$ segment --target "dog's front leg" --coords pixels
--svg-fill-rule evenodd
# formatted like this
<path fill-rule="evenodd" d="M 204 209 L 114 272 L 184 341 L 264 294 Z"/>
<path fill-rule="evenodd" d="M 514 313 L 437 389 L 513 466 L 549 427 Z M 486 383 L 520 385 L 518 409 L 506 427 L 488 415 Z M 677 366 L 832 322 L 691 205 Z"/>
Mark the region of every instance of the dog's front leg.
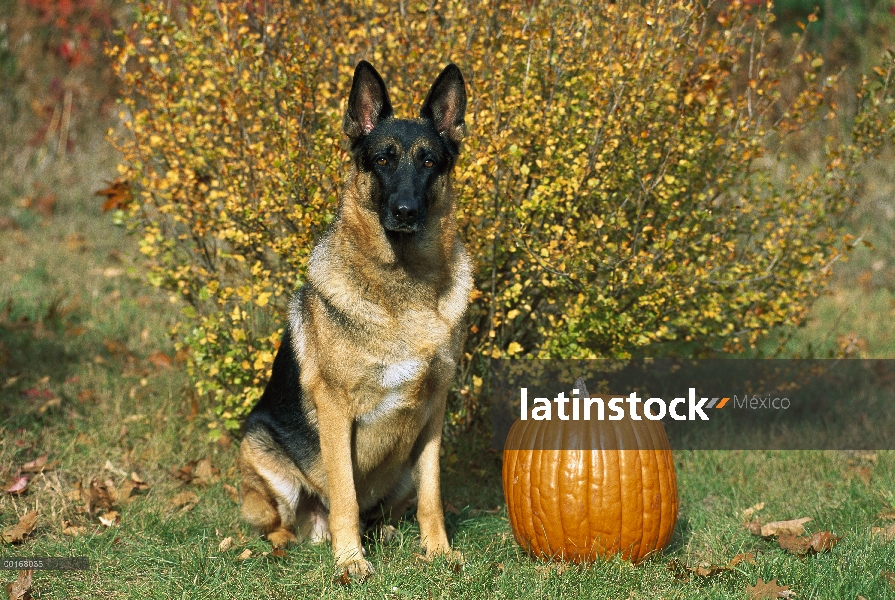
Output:
<path fill-rule="evenodd" d="M 458 552 L 452 552 L 447 538 L 440 489 L 440 473 L 439 460 L 446 396 L 446 390 L 439 397 L 439 407 L 434 411 L 422 433 L 423 448 L 417 462 L 417 487 L 418 505 L 417 516 L 420 527 L 421 541 L 428 560 L 440 555 L 447 555 L 456 560 L 462 561 L 462 555 Z"/>
<path fill-rule="evenodd" d="M 372 564 L 364 558 L 361 544 L 359 518 L 359 508 L 354 480 L 352 461 L 352 419 L 341 410 L 337 403 L 317 403 L 321 451 L 326 475 L 330 514 L 329 523 L 333 552 L 338 568 L 353 578 L 362 579 L 374 572 Z"/>

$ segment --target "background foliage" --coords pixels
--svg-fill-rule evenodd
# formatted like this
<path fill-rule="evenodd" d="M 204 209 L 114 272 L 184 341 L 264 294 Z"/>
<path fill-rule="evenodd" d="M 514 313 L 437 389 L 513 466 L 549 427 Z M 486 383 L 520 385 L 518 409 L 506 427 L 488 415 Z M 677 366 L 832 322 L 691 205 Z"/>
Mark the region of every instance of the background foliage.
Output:
<path fill-rule="evenodd" d="M 456 175 L 461 228 L 477 267 L 465 359 L 450 421 L 462 424 L 477 415 L 489 357 L 625 357 L 636 353 L 740 351 L 779 324 L 801 322 L 835 262 L 852 242 L 838 228 L 859 183 L 856 169 L 892 131 L 888 72 L 882 68 L 858 95 L 857 137 L 829 135 L 822 121 L 838 122 L 833 77 L 820 76 L 824 63 L 771 30 L 772 14 L 737 3 L 717 5 L 687 0 L 606 3 L 540 2 L 326 3 L 302 0 L 261 4 L 224 0 L 173 8 L 144 3 L 122 46 L 113 50 L 122 82 L 129 133 L 119 138 L 122 177 L 133 182 L 137 200 L 129 214 L 143 232 L 142 250 L 151 263 L 151 280 L 188 301 L 177 333 L 190 355 L 190 370 L 199 393 L 211 395 L 226 428 L 236 428 L 263 389 L 284 323 L 289 293 L 302 283 L 308 253 L 336 210 L 340 181 L 347 159 L 340 128 L 354 64 L 365 57 L 384 75 L 398 116 L 415 116 L 428 86 L 445 62 L 458 62 L 469 84 L 468 134 Z"/>

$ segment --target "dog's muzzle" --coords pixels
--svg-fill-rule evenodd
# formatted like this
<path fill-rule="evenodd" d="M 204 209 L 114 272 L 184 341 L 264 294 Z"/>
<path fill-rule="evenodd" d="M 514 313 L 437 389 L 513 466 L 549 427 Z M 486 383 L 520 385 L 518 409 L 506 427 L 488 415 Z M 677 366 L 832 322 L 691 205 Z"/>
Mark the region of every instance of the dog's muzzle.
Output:
<path fill-rule="evenodd" d="M 421 228 L 423 215 L 421 214 L 420 203 L 412 197 L 402 196 L 404 197 L 391 198 L 389 204 L 384 225 L 387 230 L 398 232 L 416 232 Z"/>

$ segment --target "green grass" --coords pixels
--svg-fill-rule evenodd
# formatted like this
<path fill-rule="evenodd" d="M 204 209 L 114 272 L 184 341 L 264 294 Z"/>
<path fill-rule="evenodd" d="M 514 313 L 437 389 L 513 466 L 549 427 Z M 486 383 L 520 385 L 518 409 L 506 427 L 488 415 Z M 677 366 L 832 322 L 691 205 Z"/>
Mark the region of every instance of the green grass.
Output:
<path fill-rule="evenodd" d="M 168 334 L 179 307 L 146 284 L 135 240 L 99 211 L 100 201 L 91 194 L 114 174 L 115 154 L 95 136 L 65 156 L 8 146 L 0 149 L 0 216 L 11 219 L 0 233 L 0 373 L 0 482 L 5 483 L 22 464 L 44 454 L 60 462 L 57 469 L 34 477 L 25 496 L 0 495 L 0 530 L 12 525 L 29 509 L 41 511 L 36 531 L 20 546 L 0 545 L 0 556 L 89 556 L 90 571 L 35 572 L 33 593 L 36 598 L 546 598 L 741 599 L 758 578 L 787 584 L 801 598 L 895 598 L 883 573 L 895 570 L 895 542 L 884 543 L 870 535 L 870 527 L 886 524 L 876 515 L 895 504 L 895 452 L 879 452 L 869 456 L 840 452 L 677 452 L 681 515 L 670 549 L 638 566 L 615 560 L 564 569 L 549 568 L 525 555 L 514 541 L 504 509 L 494 515 L 482 512 L 502 505 L 499 455 L 486 449 L 487 440 L 471 434 L 448 450 L 442 463 L 445 501 L 460 509 L 446 515 L 450 536 L 468 560 L 461 570 L 440 560 L 428 565 L 417 560 L 419 533 L 414 521 L 404 521 L 397 536 L 385 544 L 372 537 L 365 543 L 378 573 L 364 584 L 345 587 L 333 581 L 334 565 L 328 546 L 294 545 L 283 558 L 264 554 L 271 548 L 239 520 L 237 506 L 223 486 L 239 484 L 235 468 L 236 443 L 207 443 L 204 405 L 196 415 L 183 364 L 161 369 L 147 359 L 156 350 L 174 355 Z M 835 349 L 838 337 L 853 332 L 866 341 L 865 355 L 894 356 L 892 217 L 886 218 L 892 171 L 881 166 L 855 227 L 866 227 L 877 250 L 858 248 L 852 261 L 838 271 L 831 293 L 820 300 L 807 326 L 790 341 L 789 352 Z M 765 521 L 810 516 L 809 532 L 828 530 L 845 537 L 831 552 L 800 559 L 744 530 L 740 510 L 763 501 Z M 105 529 L 94 516 L 80 513 L 69 493 L 76 482 L 110 478 L 116 486 L 132 471 L 149 483 L 149 491 L 121 508 L 120 525 Z M 756 564 L 740 563 L 734 570 L 714 577 L 679 581 L 666 566 L 670 560 L 724 564 L 740 552 L 756 552 Z M 183 485 L 169 470 L 205 456 L 220 470 L 220 480 L 205 487 Z M 59 196 L 55 214 L 45 219 L 21 201 L 44 188 Z M 201 500 L 187 513 L 169 507 L 170 498 L 184 490 L 194 491 Z M 63 521 L 87 528 L 83 536 L 62 535 Z M 42 411 L 48 398 L 25 393 L 46 390 L 61 402 Z M 218 546 L 224 537 L 234 537 L 234 549 L 221 553 Z M 9 582 L 16 573 L 6 571 L 0 577 Z M 237 559 L 248 548 L 251 558 Z"/>

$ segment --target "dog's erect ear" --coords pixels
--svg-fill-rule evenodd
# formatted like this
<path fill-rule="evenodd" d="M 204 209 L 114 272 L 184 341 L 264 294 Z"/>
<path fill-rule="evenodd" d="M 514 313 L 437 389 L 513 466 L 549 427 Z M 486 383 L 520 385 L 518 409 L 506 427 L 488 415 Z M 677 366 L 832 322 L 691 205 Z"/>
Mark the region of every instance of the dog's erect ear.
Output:
<path fill-rule="evenodd" d="M 420 116 L 425 119 L 431 120 L 439 133 L 456 143 L 464 138 L 465 130 L 464 122 L 466 105 L 466 97 L 465 84 L 459 68 L 453 64 L 449 64 L 438 77 L 429 92 L 422 106 Z"/>
<path fill-rule="evenodd" d="M 393 111 L 383 79 L 373 67 L 366 61 L 362 60 L 358 64 L 355 71 L 347 109 L 343 123 L 343 132 L 354 142 L 371 132 L 378 122 L 393 115 Z"/>

